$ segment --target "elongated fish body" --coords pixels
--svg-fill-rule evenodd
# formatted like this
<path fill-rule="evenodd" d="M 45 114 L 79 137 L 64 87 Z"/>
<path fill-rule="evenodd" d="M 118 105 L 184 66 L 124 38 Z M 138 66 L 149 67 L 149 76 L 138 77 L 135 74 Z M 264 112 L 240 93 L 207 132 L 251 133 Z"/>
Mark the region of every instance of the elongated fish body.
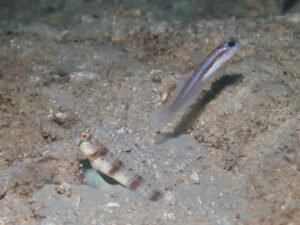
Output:
<path fill-rule="evenodd" d="M 188 74 L 184 75 L 183 77 L 177 85 L 173 95 L 169 104 L 161 106 L 161 107 L 153 111 L 150 116 L 150 120 L 155 128 L 160 129 L 164 127 L 177 113 L 179 110 L 184 109 L 188 107 L 194 103 L 198 98 L 203 90 L 204 82 L 224 63 L 234 55 L 238 48 L 239 44 L 238 40 L 233 38 L 229 38 L 206 57 L 202 63 L 197 68 L 192 75 Z"/>
<path fill-rule="evenodd" d="M 155 189 L 149 184 L 140 176 L 129 172 L 121 161 L 114 159 L 112 155 L 109 153 L 108 149 L 96 140 L 92 138 L 89 130 L 87 130 L 81 133 L 79 142 L 77 143 L 79 147 L 82 152 L 89 160 L 92 167 L 96 170 L 108 176 L 131 190 L 136 192 L 145 198 L 153 201 L 157 201 L 163 197 L 160 191 Z"/>

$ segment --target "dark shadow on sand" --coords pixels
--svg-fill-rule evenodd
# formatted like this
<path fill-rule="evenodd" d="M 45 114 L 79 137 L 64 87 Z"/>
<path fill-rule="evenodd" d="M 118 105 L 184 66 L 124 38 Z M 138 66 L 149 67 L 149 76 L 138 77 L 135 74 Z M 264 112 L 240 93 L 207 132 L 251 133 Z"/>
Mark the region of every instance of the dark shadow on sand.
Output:
<path fill-rule="evenodd" d="M 207 91 L 203 91 L 203 92 L 199 100 L 185 113 L 180 121 L 176 126 L 173 131 L 174 132 L 165 133 L 161 133 L 158 137 L 156 141 L 157 144 L 161 144 L 165 142 L 170 139 L 180 136 L 184 131 L 192 125 L 192 124 L 199 116 L 204 110 L 207 104 L 218 96 L 222 90 L 224 90 L 227 86 L 231 86 L 242 80 L 243 76 L 240 74 L 235 74 L 233 75 L 225 75 L 223 76 L 219 79 L 213 82 L 211 86 L 211 89 Z"/>

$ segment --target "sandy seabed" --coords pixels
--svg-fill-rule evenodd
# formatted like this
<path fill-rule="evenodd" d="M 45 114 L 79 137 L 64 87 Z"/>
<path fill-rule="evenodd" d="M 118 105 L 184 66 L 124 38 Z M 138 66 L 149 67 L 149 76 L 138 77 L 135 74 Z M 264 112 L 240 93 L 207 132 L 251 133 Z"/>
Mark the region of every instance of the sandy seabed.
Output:
<path fill-rule="evenodd" d="M 126 1 L 122 2 L 101 0 L 41 1 L 34 5 L 28 1 L 7 1 L 1 2 L 0 17 L 0 224 L 152 224 L 300 224 L 300 143 L 299 132 L 300 24 L 299 3 L 290 7 L 264 1 L 251 1 L 228 3 L 197 3 L 193 1 Z M 240 43 L 240 48 L 234 57 L 205 85 L 205 89 L 198 101 L 188 111 L 180 113 L 171 124 L 158 132 L 150 124 L 149 115 L 164 99 L 169 89 L 177 83 L 184 74 L 196 68 L 203 58 L 228 37 L 236 37 Z M 108 148 L 115 158 L 122 161 L 128 170 L 139 175 L 163 192 L 164 198 L 157 202 L 151 202 L 122 186 L 109 184 L 96 173 L 83 180 L 86 161 L 76 145 L 76 136 L 86 128 L 90 129 L 93 136 Z M 97 183 L 97 188 L 86 185 L 90 183 Z"/>

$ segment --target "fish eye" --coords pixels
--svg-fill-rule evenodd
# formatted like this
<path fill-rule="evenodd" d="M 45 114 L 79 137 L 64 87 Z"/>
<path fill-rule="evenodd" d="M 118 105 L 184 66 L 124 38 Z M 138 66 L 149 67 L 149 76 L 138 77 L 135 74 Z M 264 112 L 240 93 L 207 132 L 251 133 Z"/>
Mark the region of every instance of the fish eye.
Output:
<path fill-rule="evenodd" d="M 234 47 L 236 44 L 236 40 L 232 38 L 230 38 L 227 43 L 229 47 Z"/>

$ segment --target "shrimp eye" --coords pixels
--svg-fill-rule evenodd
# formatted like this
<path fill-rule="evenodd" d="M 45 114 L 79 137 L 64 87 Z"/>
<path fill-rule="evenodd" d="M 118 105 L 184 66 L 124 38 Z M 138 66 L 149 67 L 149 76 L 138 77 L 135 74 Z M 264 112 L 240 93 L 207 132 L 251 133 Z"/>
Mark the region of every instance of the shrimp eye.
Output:
<path fill-rule="evenodd" d="M 232 38 L 230 39 L 229 39 L 227 43 L 229 47 L 234 47 L 236 44 L 236 40 Z"/>

